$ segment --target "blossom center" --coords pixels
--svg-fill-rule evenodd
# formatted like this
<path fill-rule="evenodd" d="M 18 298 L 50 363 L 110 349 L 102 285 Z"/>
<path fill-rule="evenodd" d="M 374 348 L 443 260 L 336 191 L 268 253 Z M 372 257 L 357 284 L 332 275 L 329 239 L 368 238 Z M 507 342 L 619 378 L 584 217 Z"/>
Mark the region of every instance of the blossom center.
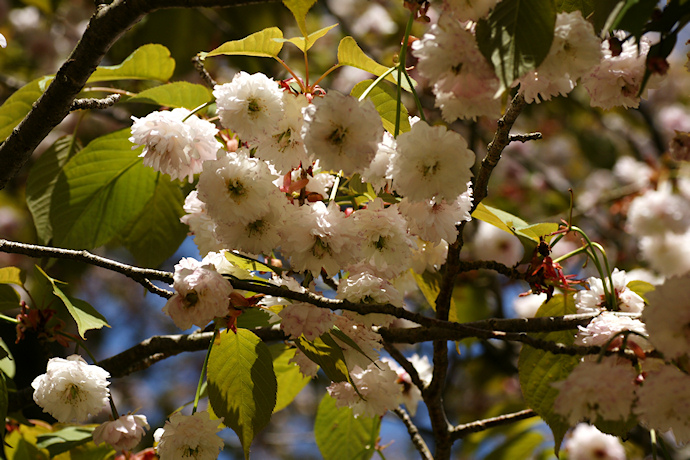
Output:
<path fill-rule="evenodd" d="M 229 179 L 226 183 L 226 189 L 230 196 L 233 200 L 237 201 L 246 194 L 246 188 L 242 182 L 238 178 Z"/>
<path fill-rule="evenodd" d="M 334 145 L 338 146 L 342 146 L 344 144 L 346 135 L 348 130 L 342 126 L 339 126 L 327 137 L 328 141 Z"/>

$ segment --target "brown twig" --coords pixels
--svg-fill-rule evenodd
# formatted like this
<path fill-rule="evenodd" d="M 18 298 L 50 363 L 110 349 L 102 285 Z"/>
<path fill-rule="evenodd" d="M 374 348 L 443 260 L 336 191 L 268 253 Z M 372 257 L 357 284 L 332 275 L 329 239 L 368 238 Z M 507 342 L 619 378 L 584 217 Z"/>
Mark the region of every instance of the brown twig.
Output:
<path fill-rule="evenodd" d="M 419 452 L 423 460 L 433 460 L 434 458 L 418 430 L 405 410 L 399 407 L 392 411 L 402 420 L 406 427 L 410 436 L 412 443 Z"/>
<path fill-rule="evenodd" d="M 102 99 L 92 98 L 75 99 L 72 103 L 70 107 L 70 111 L 80 110 L 97 109 L 105 109 L 110 107 L 117 103 L 120 100 L 121 96 L 120 94 L 112 94 Z"/>
<path fill-rule="evenodd" d="M 530 409 L 526 409 L 521 411 L 481 420 L 457 426 L 452 429 L 451 437 L 454 441 L 463 438 L 469 434 L 486 430 L 495 427 L 534 417 L 538 415 Z"/>

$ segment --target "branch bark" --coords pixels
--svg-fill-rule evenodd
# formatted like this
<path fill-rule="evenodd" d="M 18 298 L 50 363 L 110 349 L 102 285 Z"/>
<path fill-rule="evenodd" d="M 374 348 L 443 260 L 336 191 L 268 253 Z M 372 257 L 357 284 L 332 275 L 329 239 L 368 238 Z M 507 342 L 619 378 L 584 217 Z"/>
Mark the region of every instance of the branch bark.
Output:
<path fill-rule="evenodd" d="M 116 0 L 108 5 L 99 5 L 78 44 L 58 71 L 52 82 L 27 115 L 0 147 L 0 189 L 4 188 L 26 162 L 40 142 L 67 116 L 74 100 L 111 46 L 128 30 L 147 14 L 159 9 L 170 8 L 214 7 L 229 7 L 255 3 L 266 3 L 273 0 Z"/>

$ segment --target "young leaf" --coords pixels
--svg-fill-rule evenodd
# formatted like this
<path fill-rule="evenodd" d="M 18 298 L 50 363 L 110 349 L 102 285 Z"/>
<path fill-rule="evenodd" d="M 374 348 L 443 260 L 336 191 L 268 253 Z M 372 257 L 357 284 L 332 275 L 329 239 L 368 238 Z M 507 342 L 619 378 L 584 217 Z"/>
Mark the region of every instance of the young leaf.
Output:
<path fill-rule="evenodd" d="M 521 350 L 518 362 L 518 372 L 522 393 L 526 404 L 538 414 L 551 428 L 555 441 L 555 450 L 557 455 L 562 441 L 566 432 L 570 427 L 567 421 L 552 408 L 559 391 L 551 385 L 555 382 L 565 379 L 579 362 L 579 357 L 562 354 L 555 354 L 525 345 Z M 573 296 L 556 295 L 548 302 L 541 306 L 537 313 L 537 317 L 558 316 L 576 313 Z M 556 331 L 556 332 L 534 334 L 535 338 L 561 343 L 568 346 L 574 343 L 574 331 Z"/>
<path fill-rule="evenodd" d="M 655 290 L 657 288 L 652 284 L 644 281 L 638 280 L 633 280 L 627 283 L 627 288 L 631 290 L 642 297 L 646 299 L 646 294 L 650 292 Z"/>
<path fill-rule="evenodd" d="M 337 53 L 339 65 L 346 65 L 360 69 L 371 73 L 379 77 L 390 69 L 378 63 L 366 55 L 358 45 L 353 37 L 347 36 L 342 39 L 339 44 Z M 396 73 L 394 72 L 386 77 L 387 80 L 397 85 Z M 408 91 L 412 91 L 405 78 L 402 79 L 402 88 Z M 414 79 L 412 84 L 416 86 Z"/>
<path fill-rule="evenodd" d="M 157 86 L 143 91 L 127 100 L 127 102 L 138 102 L 151 103 L 162 106 L 174 108 L 182 107 L 192 110 L 212 100 L 212 96 L 209 89 L 201 85 L 180 81 Z"/>
<path fill-rule="evenodd" d="M 383 82 L 371 90 L 367 96 L 373 103 L 382 119 L 384 128 L 390 133 L 394 134 L 397 106 L 397 97 L 395 89 Z M 370 79 L 358 83 L 351 91 L 351 95 L 358 98 L 365 92 L 374 81 Z M 404 105 L 401 103 L 400 128 L 400 132 L 403 133 L 410 130 L 410 126 L 408 118 L 408 113 Z"/>
<path fill-rule="evenodd" d="M 316 0 L 283 0 L 283 4 L 290 10 L 295 18 L 301 33 L 305 36 L 307 36 L 306 21 L 306 16 L 309 10 L 316 2 Z"/>
<path fill-rule="evenodd" d="M 273 366 L 277 381 L 277 389 L 276 404 L 273 413 L 277 412 L 288 406 L 301 391 L 309 382 L 312 378 L 304 376 L 301 372 L 298 365 L 289 361 L 295 356 L 295 349 L 282 344 L 276 344 L 269 347 L 273 360 Z"/>
<path fill-rule="evenodd" d="M 15 284 L 24 287 L 24 284 L 26 277 L 25 273 L 21 269 L 17 267 L 5 267 L 0 269 L 0 284 Z"/>
<path fill-rule="evenodd" d="M 82 300 L 71 298 L 64 294 L 57 284 L 62 282 L 52 278 L 48 275 L 39 267 L 35 266 L 37 270 L 51 285 L 53 289 L 53 293 L 60 299 L 76 322 L 79 334 L 83 339 L 86 331 L 93 329 L 99 329 L 105 326 L 110 327 L 104 317 L 94 308 L 88 303 Z"/>
<path fill-rule="evenodd" d="M 278 40 L 283 39 L 283 33 L 278 27 L 271 27 L 245 37 L 244 39 L 226 42 L 219 47 L 207 53 L 198 53 L 201 60 L 211 56 L 226 55 L 239 55 L 263 57 L 277 57 L 284 44 Z"/>
<path fill-rule="evenodd" d="M 496 5 L 488 18 L 479 21 L 476 28 L 476 40 L 480 50 L 487 60 L 492 63 L 501 84 L 500 93 L 512 86 L 513 81 L 539 66 L 548 54 L 554 35 L 556 12 L 554 0 L 504 0 Z"/>
<path fill-rule="evenodd" d="M 0 360 L 0 371 L 6 376 L 11 379 L 15 378 L 16 371 L 16 367 L 14 358 L 7 345 L 1 338 L 0 341 L 0 349 L 1 347 L 0 354 L 4 356 Z"/>
<path fill-rule="evenodd" d="M 479 288 L 471 286 L 456 286 L 453 291 L 449 315 L 449 321 L 458 322 L 462 323 L 486 318 L 489 312 L 488 306 L 485 295 Z M 440 291 L 441 274 L 437 273 L 426 272 L 420 275 L 415 272 L 412 273 L 417 284 L 425 298 L 432 308 L 436 310 L 436 299 Z"/>
<path fill-rule="evenodd" d="M 171 56 L 169 51 L 165 46 L 158 44 L 147 44 L 140 47 L 130 54 L 121 64 L 113 66 L 101 66 L 88 78 L 87 83 L 130 79 L 141 80 L 154 80 L 163 82 L 167 81 L 172 77 L 175 67 L 175 61 Z"/>
<path fill-rule="evenodd" d="M 51 426 L 42 421 L 35 421 L 33 426 L 21 424 L 15 429 L 8 432 L 4 440 L 4 450 L 5 458 L 15 460 L 49 460 L 50 458 L 47 452 L 39 449 L 36 445 L 37 436 L 43 435 L 51 432 Z"/>
<path fill-rule="evenodd" d="M 7 416 L 9 403 L 8 402 L 8 391 L 6 379 L 4 372 L 0 372 L 0 420 L 5 420 L 6 416 Z M 5 434 L 5 424 L 0 425 L 0 437 L 4 438 Z M 5 345 L 4 342 L 1 344 Z"/>
<path fill-rule="evenodd" d="M 50 220 L 50 210 L 52 195 L 59 174 L 69 158 L 79 151 L 80 145 L 73 136 L 69 135 L 60 138 L 40 156 L 30 170 L 27 182 L 26 197 L 28 207 L 32 215 L 39 240 L 43 244 L 48 244 L 53 237 L 53 232 Z"/>
<path fill-rule="evenodd" d="M 245 329 L 238 329 L 237 333 L 227 330 L 221 333 L 210 354 L 207 375 L 209 400 L 215 414 L 224 417 L 224 424 L 235 431 L 243 447 L 245 458 L 249 458 L 250 445 L 256 434 L 268 424 L 276 404 L 277 382 L 273 368 L 271 354 L 268 348 L 256 335 Z"/>
<path fill-rule="evenodd" d="M 314 433 L 317 445 L 322 455 L 325 460 L 368 460 L 373 456 L 380 431 L 380 417 L 368 417 L 360 416 L 355 418 L 352 411 L 349 407 L 337 408 L 335 401 L 327 392 L 319 405 L 315 421 Z"/>
<path fill-rule="evenodd" d="M 299 48 L 303 52 L 309 50 L 317 40 L 325 35 L 332 29 L 339 24 L 333 24 L 333 25 L 325 27 L 319 30 L 308 35 L 306 41 L 304 37 L 296 37 L 288 39 L 277 40 L 285 42 L 289 42 L 293 44 Z"/>
<path fill-rule="evenodd" d="M 62 453 L 69 451 L 78 446 L 88 443 L 92 438 L 93 428 L 76 426 L 67 426 L 59 430 L 48 434 L 39 435 L 37 438 L 37 447 L 48 450 L 52 458 Z"/>
<path fill-rule="evenodd" d="M 0 284 L 0 311 L 15 309 L 19 307 L 21 298 L 17 292 L 13 287 L 8 285 Z"/>
<path fill-rule="evenodd" d="M 302 336 L 295 340 L 295 345 L 308 357 L 322 368 L 328 378 L 334 382 L 349 381 L 349 375 L 342 351 L 340 347 L 328 333 L 324 333 L 321 337 L 309 342 Z"/>
<path fill-rule="evenodd" d="M 42 95 L 43 91 L 39 86 L 40 78 L 30 82 L 12 94 L 0 107 L 0 141 L 5 140 L 19 123 L 30 111 L 34 102 Z"/>

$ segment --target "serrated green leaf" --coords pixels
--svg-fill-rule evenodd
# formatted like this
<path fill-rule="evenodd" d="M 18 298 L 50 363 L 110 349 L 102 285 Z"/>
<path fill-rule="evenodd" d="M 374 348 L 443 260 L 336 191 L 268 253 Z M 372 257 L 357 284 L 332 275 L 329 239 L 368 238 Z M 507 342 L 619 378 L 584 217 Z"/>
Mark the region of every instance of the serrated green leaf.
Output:
<path fill-rule="evenodd" d="M 25 273 L 21 269 L 17 267 L 5 267 L 0 269 L 0 284 L 15 284 L 24 287 L 24 284 L 26 277 Z"/>
<path fill-rule="evenodd" d="M 3 311 L 17 308 L 20 306 L 20 302 L 21 298 L 17 292 L 13 287 L 8 285 L 0 284 L 0 311 Z"/>
<path fill-rule="evenodd" d="M 378 76 L 380 76 L 389 70 L 389 68 L 378 63 L 364 53 L 353 37 L 347 36 L 342 39 L 339 44 L 337 53 L 339 65 L 346 65 L 360 69 Z M 385 79 L 397 85 L 396 73 L 394 71 L 393 74 L 389 74 Z M 402 88 L 408 91 L 412 91 L 405 78 L 402 79 Z M 416 85 L 412 79 L 413 85 Z"/>
<path fill-rule="evenodd" d="M 37 79 L 30 82 L 12 94 L 0 107 L 0 141 L 4 140 L 10 135 L 12 131 L 24 118 L 30 111 L 34 102 L 41 96 L 43 92 L 39 85 L 41 79 Z"/>
<path fill-rule="evenodd" d="M 539 66 L 548 54 L 554 37 L 556 10 L 553 0 L 503 0 L 497 4 L 487 19 L 483 19 L 478 22 L 476 29 L 476 39 L 480 50 L 487 60 L 493 64 L 496 74 L 501 82 L 500 93 L 512 86 L 513 81 Z"/>
<path fill-rule="evenodd" d="M 171 55 L 170 51 L 164 46 L 159 44 L 147 44 L 140 47 L 130 54 L 121 64 L 112 66 L 99 66 L 93 74 L 88 78 L 87 83 L 130 79 L 143 80 L 154 80 L 164 82 L 169 80 L 173 75 L 175 67 L 175 62 Z"/>
<path fill-rule="evenodd" d="M 382 82 L 371 90 L 366 97 L 372 101 L 382 120 L 384 128 L 390 133 L 394 134 L 397 108 L 397 95 L 395 89 L 387 84 Z M 359 98 L 375 80 L 368 79 L 358 83 L 351 91 L 351 96 Z M 409 131 L 410 127 L 407 110 L 402 103 L 400 106 L 400 134 Z"/>
<path fill-rule="evenodd" d="M 278 27 L 270 27 L 250 35 L 240 40 L 230 41 L 223 44 L 219 47 L 207 53 L 199 53 L 199 56 L 203 59 L 210 56 L 227 55 L 238 55 L 264 57 L 277 57 L 284 44 L 279 40 L 283 38 L 283 33 Z"/>
<path fill-rule="evenodd" d="M 69 158 L 79 151 L 80 146 L 73 136 L 69 135 L 60 138 L 42 154 L 30 170 L 27 182 L 26 197 L 27 205 L 32 215 L 39 240 L 44 245 L 49 243 L 53 236 L 52 226 L 50 220 L 50 211 L 52 195 L 59 174 Z"/>
<path fill-rule="evenodd" d="M 476 287 L 459 285 L 454 287 L 449 314 L 449 321 L 463 323 L 482 319 L 486 318 L 489 312 L 487 303 L 484 294 Z M 426 271 L 421 275 L 412 271 L 413 276 L 420 290 L 431 307 L 435 310 L 436 306 L 435 302 L 440 290 L 441 275 L 438 273 L 434 273 Z"/>
<path fill-rule="evenodd" d="M 324 333 L 321 337 L 309 342 L 302 336 L 295 340 L 295 345 L 310 359 L 321 367 L 328 378 L 334 382 L 349 381 L 349 375 L 348 371 L 341 348 L 328 333 Z"/>
<path fill-rule="evenodd" d="M 352 411 L 349 407 L 338 408 L 333 398 L 327 392 L 319 405 L 316 416 L 314 430 L 315 439 L 324 460 L 368 460 L 373 456 L 380 429 L 380 417 L 368 417 L 360 416 L 355 418 Z"/>
<path fill-rule="evenodd" d="M 127 102 L 136 102 L 151 103 L 166 107 L 177 108 L 184 108 L 192 110 L 212 100 L 212 95 L 209 89 L 201 85 L 182 81 L 165 84 L 147 89 L 128 99 Z"/>
<path fill-rule="evenodd" d="M 0 348 L 3 348 L 0 351 L 0 356 L 2 356 L 0 359 L 0 370 L 5 375 L 11 379 L 15 378 L 16 371 L 16 367 L 14 359 L 6 343 L 0 338 Z"/>
<path fill-rule="evenodd" d="M 294 17 L 303 36 L 307 36 L 306 21 L 306 16 L 309 10 L 316 2 L 316 0 L 282 0 L 284 5 L 291 11 Z"/>
<path fill-rule="evenodd" d="M 144 208 L 137 217 L 130 220 L 130 224 L 121 230 L 118 238 L 122 243 L 134 256 L 139 264 L 148 267 L 157 267 L 174 254 L 187 236 L 188 227 L 179 220 L 185 213 L 183 207 L 185 198 L 180 187 L 174 183 L 170 181 L 169 177 L 157 172 L 154 177 L 155 187 Z"/>
<path fill-rule="evenodd" d="M 333 25 L 325 27 L 319 30 L 308 35 L 305 41 L 305 37 L 296 37 L 288 39 L 276 39 L 276 40 L 285 42 L 289 42 L 293 44 L 299 48 L 303 52 L 309 50 L 314 44 L 317 40 L 327 34 L 331 29 L 335 28 L 339 24 L 333 24 Z"/>
<path fill-rule="evenodd" d="M 82 300 L 68 297 L 57 285 L 57 283 L 63 283 L 46 274 L 40 267 L 35 266 L 38 271 L 52 286 L 53 292 L 63 303 L 77 324 L 79 334 L 83 339 L 86 331 L 94 329 L 99 329 L 105 326 L 110 327 L 104 317 L 88 303 Z"/>
<path fill-rule="evenodd" d="M 276 404 L 273 413 L 277 412 L 288 406 L 307 384 L 311 381 L 311 377 L 305 377 L 300 371 L 298 365 L 289 361 L 295 356 L 295 349 L 282 344 L 276 344 L 269 347 L 273 360 L 273 367 L 277 381 L 277 389 Z"/>
<path fill-rule="evenodd" d="M 563 437 L 570 427 L 567 421 L 553 410 L 554 402 L 559 392 L 552 384 L 565 379 L 579 362 L 580 357 L 561 354 L 553 354 L 549 352 L 524 345 L 520 353 L 518 364 L 518 371 L 521 388 L 525 403 L 539 415 L 550 427 L 554 435 L 556 455 L 558 453 Z M 537 317 L 558 316 L 577 313 L 573 296 L 556 295 L 552 299 L 541 306 L 536 315 Z M 535 338 L 561 343 L 570 347 L 574 342 L 574 331 L 557 331 L 555 332 L 534 334 Z"/>
<path fill-rule="evenodd" d="M 233 429 L 238 436 L 243 447 L 245 458 L 249 458 L 250 445 L 256 434 L 268 424 L 276 404 L 277 382 L 273 368 L 271 354 L 268 348 L 256 335 L 245 329 L 238 329 L 237 333 L 227 330 L 221 333 L 213 347 L 209 358 L 207 374 L 209 400 L 215 414 L 224 418 L 224 424 Z"/>

